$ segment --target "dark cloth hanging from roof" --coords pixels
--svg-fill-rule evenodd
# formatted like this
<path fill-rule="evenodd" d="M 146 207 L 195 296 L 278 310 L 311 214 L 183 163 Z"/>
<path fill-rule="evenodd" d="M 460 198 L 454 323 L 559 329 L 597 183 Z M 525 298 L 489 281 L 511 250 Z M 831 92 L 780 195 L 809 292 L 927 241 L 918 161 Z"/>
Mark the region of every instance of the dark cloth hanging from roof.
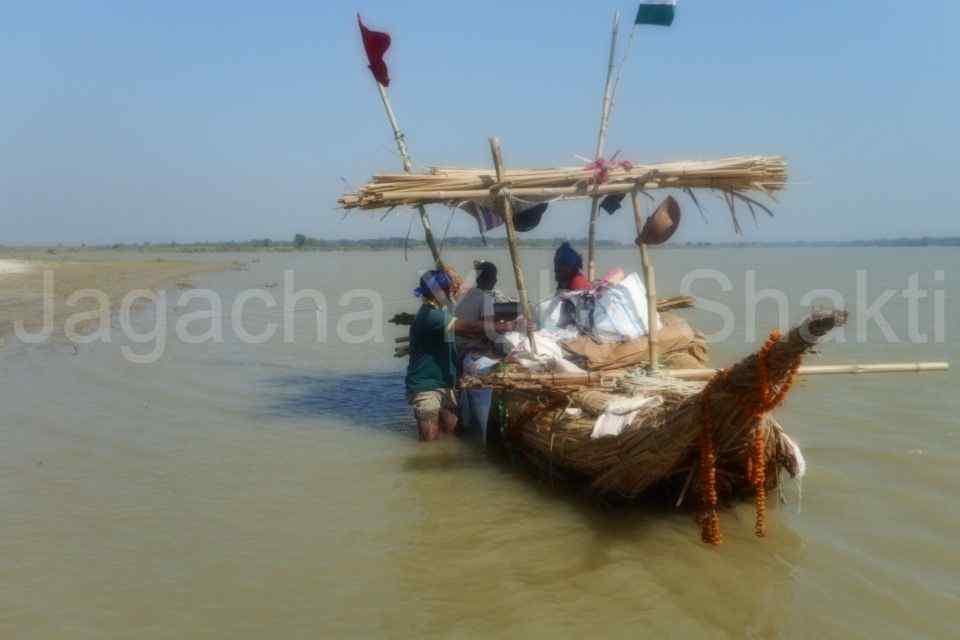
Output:
<path fill-rule="evenodd" d="M 536 228 L 540 223 L 543 215 L 549 207 L 548 203 L 544 202 L 527 208 L 516 213 L 515 220 L 515 227 L 518 232 L 527 232 Z"/>
<path fill-rule="evenodd" d="M 608 214 L 612 215 L 622 207 L 622 202 L 626 196 L 626 194 L 610 194 L 605 197 L 599 206 Z"/>
<path fill-rule="evenodd" d="M 487 232 L 504 224 L 503 219 L 490 207 L 484 205 L 476 201 L 468 201 L 460 204 L 459 208 L 469 214 L 477 220 L 479 231 L 482 237 Z"/>
<path fill-rule="evenodd" d="M 549 202 L 540 203 L 532 205 L 513 199 L 515 228 L 519 232 L 527 232 L 533 230 L 540 224 L 543 214 L 547 211 Z M 504 221 L 492 208 L 477 201 L 469 201 L 460 204 L 459 208 L 474 217 L 478 222 L 479 230 L 482 236 L 487 232 L 502 225 Z"/>

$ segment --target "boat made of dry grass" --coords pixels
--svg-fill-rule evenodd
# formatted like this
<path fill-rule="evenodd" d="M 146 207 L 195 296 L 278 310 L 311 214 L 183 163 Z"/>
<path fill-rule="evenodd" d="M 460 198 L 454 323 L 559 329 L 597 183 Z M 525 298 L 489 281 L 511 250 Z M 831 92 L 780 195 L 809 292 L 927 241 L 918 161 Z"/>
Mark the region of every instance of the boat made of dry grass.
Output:
<path fill-rule="evenodd" d="M 586 275 L 596 281 L 597 221 L 603 195 L 630 195 L 647 298 L 648 360 L 657 375 L 645 375 L 634 344 L 615 355 L 601 354 L 607 366 L 590 366 L 599 349 L 583 344 L 586 375 L 526 373 L 509 369 L 481 378 L 463 378 L 463 387 L 493 389 L 493 416 L 504 441 L 550 475 L 561 474 L 582 482 L 597 494 L 635 499 L 661 489 L 677 494 L 677 504 L 692 495 L 700 505 L 703 540 L 719 543 L 718 505 L 722 499 L 752 492 L 756 500 L 758 536 L 765 532 L 766 491 L 777 487 L 783 474 L 802 475 L 804 464 L 802 454 L 771 413 L 786 397 L 798 372 L 824 374 L 890 373 L 948 370 L 948 363 L 856 364 L 801 368 L 801 362 L 821 337 L 847 321 L 844 311 L 815 315 L 784 336 L 774 333 L 758 352 L 726 370 L 707 370 L 696 334 L 687 344 L 667 341 L 667 321 L 661 336 L 658 315 L 668 310 L 656 297 L 656 278 L 647 246 L 666 242 L 681 220 L 677 205 L 670 232 L 646 234 L 648 221 L 656 230 L 660 206 L 648 217 L 639 197 L 653 198 L 651 190 L 683 192 L 704 215 L 697 191 L 722 195 L 737 234 L 743 233 L 738 211 L 748 211 L 756 222 L 760 213 L 774 214 L 760 199 L 774 201 L 788 181 L 787 163 L 781 156 L 746 156 L 649 164 L 640 164 L 603 156 L 608 129 L 625 56 L 618 69 L 616 58 L 620 17 L 614 18 L 596 153 L 583 166 L 540 169 L 518 169 L 505 166 L 499 138 L 488 139 L 493 166 L 475 169 L 436 168 L 416 173 L 378 66 L 383 59 L 369 60 L 403 166 L 403 173 L 379 173 L 360 188 L 337 199 L 341 209 L 364 211 L 410 207 L 419 219 L 436 268 L 449 271 L 433 232 L 426 207 L 438 204 L 459 208 L 473 202 L 472 215 L 481 223 L 480 209 L 491 206 L 503 223 L 523 318 L 535 318 L 527 293 L 514 208 L 531 202 L 589 199 Z M 633 401 L 639 409 L 616 435 L 593 438 L 597 417 Z M 533 322 L 525 325 L 532 356 L 539 356 Z M 408 337 L 397 338 L 395 356 L 408 356 Z M 393 322 L 409 325 L 413 316 L 400 314 Z M 641 406 L 639 398 L 659 399 Z"/>
<path fill-rule="evenodd" d="M 815 315 L 782 337 L 775 335 L 763 349 L 705 381 L 690 381 L 671 377 L 669 369 L 651 377 L 640 370 L 577 375 L 506 372 L 462 380 L 466 388 L 492 388 L 494 392 L 492 419 L 498 423 L 503 441 L 547 474 L 560 474 L 582 483 L 597 494 L 633 499 L 666 489 L 675 492 L 678 504 L 688 497 L 696 499 L 706 513 L 716 513 L 717 501 L 776 488 L 784 472 L 795 477 L 804 471 L 803 455 L 771 413 L 773 405 L 783 400 L 802 361 L 824 335 L 847 321 L 844 311 Z M 591 438 L 596 420 L 614 401 L 656 395 L 663 403 L 641 411 L 619 435 Z"/>

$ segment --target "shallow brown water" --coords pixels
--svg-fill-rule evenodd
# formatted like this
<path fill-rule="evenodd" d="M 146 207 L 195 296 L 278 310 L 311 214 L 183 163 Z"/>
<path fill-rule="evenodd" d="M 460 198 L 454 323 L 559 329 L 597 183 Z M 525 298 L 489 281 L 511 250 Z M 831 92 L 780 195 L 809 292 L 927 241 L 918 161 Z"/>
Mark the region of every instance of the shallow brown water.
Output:
<path fill-rule="evenodd" d="M 130 364 L 120 354 L 125 338 L 81 347 L 9 345 L 0 355 L 0 487 L 0 638 L 344 637 L 831 637 L 854 638 L 955 637 L 960 626 L 960 510 L 956 503 L 960 457 L 960 374 L 817 378 L 802 382 L 778 415 L 805 450 L 810 468 L 799 509 L 796 484 L 785 488 L 789 505 L 771 508 L 769 539 L 752 537 L 752 506 L 743 504 L 721 515 L 726 542 L 719 550 L 702 547 L 690 513 L 654 507 L 610 511 L 539 483 L 518 468 L 464 439 L 420 446 L 404 403 L 399 362 L 390 358 L 395 327 L 383 329 L 384 342 L 349 345 L 336 338 L 337 323 L 364 304 L 340 305 L 342 293 L 359 287 L 381 291 L 384 317 L 414 308 L 409 293 L 424 256 L 409 264 L 393 253 L 263 254 L 245 270 L 196 278 L 231 299 L 242 289 L 281 282 L 283 269 L 295 269 L 296 288 L 319 288 L 326 295 L 330 340 L 317 344 L 313 303 L 297 305 L 294 341 L 246 345 L 227 328 L 223 342 L 188 346 L 170 336 L 162 359 L 151 365 Z M 755 341 L 746 341 L 744 272 L 757 268 L 758 289 L 778 285 L 788 294 L 790 321 L 803 317 L 799 298 L 812 289 L 833 287 L 854 302 L 857 269 L 867 269 L 871 291 L 906 288 L 909 275 L 947 294 L 944 344 L 907 343 L 908 308 L 901 298 L 884 307 L 886 318 L 904 342 L 888 345 L 874 324 L 859 343 L 853 330 L 844 344 L 825 344 L 820 362 L 938 360 L 957 354 L 960 254 L 952 250 L 842 249 L 663 251 L 655 255 L 662 295 L 677 293 L 682 276 L 697 268 L 718 268 L 735 288 L 724 294 L 715 282 L 700 280 L 693 292 L 732 304 L 738 329 L 714 350 L 719 365 L 753 350 L 774 325 L 772 304 L 762 304 Z M 254 332 L 281 315 L 251 302 L 244 326 Z M 536 283 L 551 254 L 530 251 L 527 277 Z M 603 266 L 637 264 L 632 251 L 605 254 Z M 699 310 L 693 320 L 710 331 L 720 327 L 718 316 Z M 919 327 L 933 336 L 932 303 L 922 304 Z M 464 269 L 477 253 L 451 253 L 453 263 Z M 172 324 L 187 311 L 171 305 L 164 315 Z M 156 320 L 150 307 L 137 320 L 146 328 Z M 506 255 L 490 252 L 507 280 Z"/>

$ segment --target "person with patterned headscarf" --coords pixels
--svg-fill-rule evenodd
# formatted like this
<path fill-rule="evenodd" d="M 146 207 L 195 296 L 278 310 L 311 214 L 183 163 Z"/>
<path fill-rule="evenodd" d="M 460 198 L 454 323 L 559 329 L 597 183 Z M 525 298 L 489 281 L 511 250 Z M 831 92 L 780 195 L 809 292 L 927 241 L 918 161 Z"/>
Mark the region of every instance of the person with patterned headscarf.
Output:
<path fill-rule="evenodd" d="M 408 403 L 413 407 L 421 440 L 432 441 L 439 438 L 441 432 L 455 434 L 458 422 L 455 389 L 458 377 L 455 336 L 459 335 L 479 337 L 491 332 L 502 333 L 513 330 L 515 322 L 483 322 L 458 319 L 450 310 L 452 280 L 445 271 L 437 270 L 424 273 L 414 294 L 423 301 L 410 329 L 409 360 L 405 381 Z"/>

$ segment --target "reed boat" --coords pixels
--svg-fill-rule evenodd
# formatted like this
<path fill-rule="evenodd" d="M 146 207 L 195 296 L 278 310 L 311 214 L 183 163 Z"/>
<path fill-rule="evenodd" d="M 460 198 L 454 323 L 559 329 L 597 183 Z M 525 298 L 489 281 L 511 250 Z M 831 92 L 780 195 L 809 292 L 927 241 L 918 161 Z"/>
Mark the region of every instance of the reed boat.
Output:
<path fill-rule="evenodd" d="M 511 353 L 490 372 L 462 375 L 459 386 L 468 394 L 487 394 L 486 429 L 544 474 L 572 479 L 599 496 L 633 500 L 652 495 L 668 495 L 678 505 L 697 505 L 703 540 L 711 545 L 720 543 L 719 508 L 724 502 L 752 495 L 757 508 L 756 534 L 764 536 L 767 492 L 778 488 L 785 476 L 801 477 L 807 467 L 802 452 L 772 413 L 790 392 L 797 375 L 844 374 L 947 370 L 948 363 L 861 364 L 803 367 L 803 360 L 834 329 L 847 323 L 846 311 L 817 312 L 784 335 L 775 332 L 754 354 L 724 369 L 709 368 L 702 336 L 690 327 L 682 340 L 666 329 L 671 312 L 694 302 L 687 299 L 657 299 L 655 274 L 648 246 L 665 243 L 680 224 L 679 198 L 687 198 L 705 218 L 698 192 L 714 192 L 723 198 L 736 235 L 744 233 L 739 217 L 748 212 L 756 222 L 762 213 L 772 218 L 777 194 L 787 186 L 787 163 L 780 156 L 754 156 L 644 164 L 604 156 L 603 151 L 620 75 L 614 64 L 620 18 L 614 21 L 595 160 L 576 167 L 507 169 L 498 138 L 489 139 L 493 167 L 473 169 L 436 167 L 416 173 L 388 94 L 383 56 L 390 36 L 361 27 L 370 67 L 403 163 L 403 173 L 381 172 L 359 188 L 340 197 L 337 204 L 346 212 L 407 208 L 417 214 L 436 267 L 451 273 L 433 233 L 427 207 L 439 204 L 475 217 L 481 233 L 491 211 L 502 221 L 517 288 L 519 314 L 528 319 L 537 317 L 527 296 L 519 235 L 526 225 L 516 223 L 523 207 L 581 199 L 589 202 L 587 279 L 596 282 L 595 264 L 597 215 L 606 198 L 630 199 L 646 297 L 645 336 L 598 355 L 582 345 L 562 344 L 575 369 L 534 366 Z M 534 322 L 526 323 L 526 351 L 539 356 Z M 648 214 L 644 198 L 656 203 L 656 192 L 670 194 Z M 396 357 L 406 356 L 405 338 L 399 337 Z M 395 324 L 411 324 L 410 314 L 399 314 Z"/>
<path fill-rule="evenodd" d="M 542 468 L 565 471 L 582 479 L 595 492 L 633 499 L 663 484 L 678 484 L 697 497 L 703 490 L 701 479 L 692 479 L 693 472 L 703 463 L 708 449 L 713 449 L 717 491 L 721 497 L 734 497 L 756 489 L 757 478 L 751 466 L 760 458 L 766 489 L 775 488 L 783 471 L 793 477 L 801 476 L 805 467 L 804 456 L 770 412 L 787 396 L 805 356 L 834 328 L 846 323 L 845 312 L 833 312 L 813 316 L 782 337 L 774 335 L 762 349 L 706 381 L 672 377 L 669 369 L 651 376 L 644 367 L 586 375 L 503 373 L 462 379 L 462 387 L 494 389 L 494 414 L 503 441 L 521 452 Z M 619 404 L 633 418 L 619 435 L 592 438 L 597 418 Z M 643 404 L 642 399 L 659 398 L 659 402 Z"/>
<path fill-rule="evenodd" d="M 807 467 L 802 451 L 771 412 L 788 396 L 797 375 L 821 373 L 818 367 L 801 368 L 805 357 L 834 329 L 847 323 L 846 311 L 816 313 L 783 336 L 775 332 L 757 352 L 720 371 L 705 367 L 650 370 L 650 362 L 637 361 L 633 367 L 580 373 L 529 373 L 507 362 L 492 374 L 462 377 L 459 384 L 464 391 L 491 390 L 485 438 L 518 454 L 541 475 L 616 501 L 661 498 L 699 506 L 701 518 L 705 518 L 704 541 L 720 542 L 716 521 L 719 504 L 753 495 L 758 505 L 757 535 L 765 534 L 763 517 L 767 493 L 779 488 L 785 476 L 801 479 Z M 604 414 L 623 416 L 628 421 L 619 433 L 596 437 L 597 423 Z"/>

